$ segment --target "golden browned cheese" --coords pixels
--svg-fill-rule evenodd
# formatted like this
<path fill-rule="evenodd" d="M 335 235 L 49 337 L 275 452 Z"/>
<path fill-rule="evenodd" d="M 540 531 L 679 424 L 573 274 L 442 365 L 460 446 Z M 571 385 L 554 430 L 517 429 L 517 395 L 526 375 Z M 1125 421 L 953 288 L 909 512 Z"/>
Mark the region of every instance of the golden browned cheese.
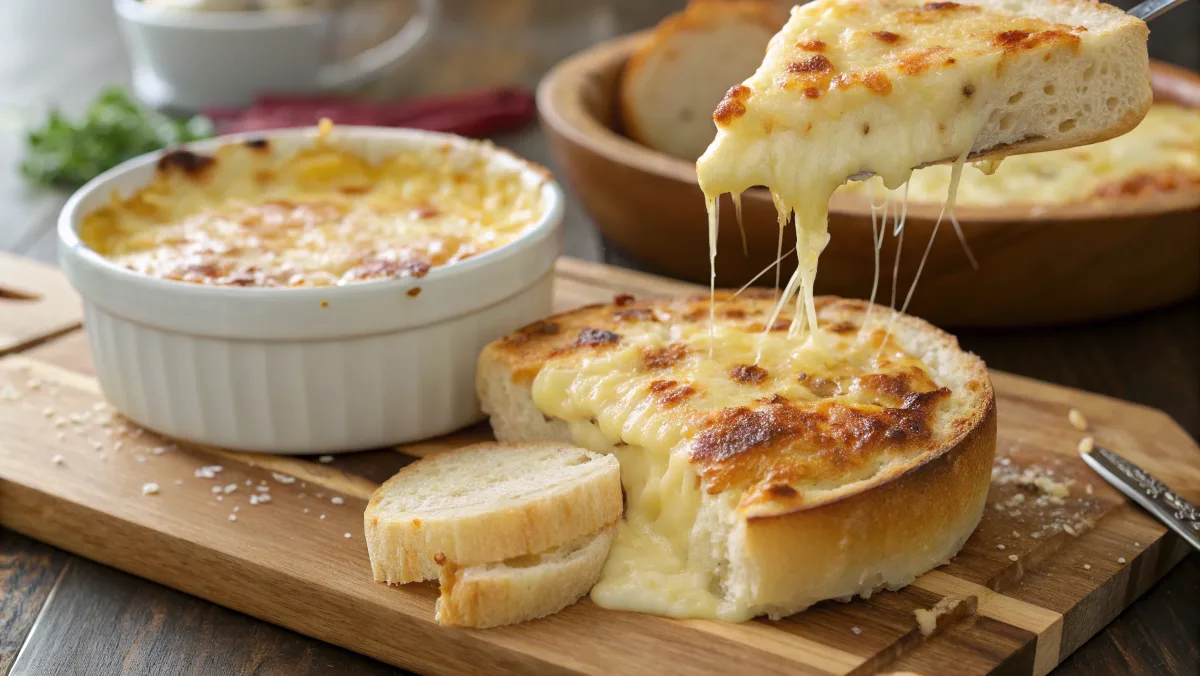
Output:
<path fill-rule="evenodd" d="M 811 343 L 787 338 L 786 314 L 773 332 L 762 332 L 774 306 L 774 295 L 752 293 L 732 301 L 728 293 L 718 292 L 716 341 L 709 356 L 708 296 L 649 302 L 634 301 L 592 306 L 537 322 L 492 345 L 489 350 L 509 365 L 517 382 L 532 383 L 537 406 L 548 416 L 617 429 L 622 442 L 655 451 L 687 441 L 692 465 L 708 493 L 737 492 L 742 507 L 767 506 L 773 514 L 813 506 L 823 487 L 840 486 L 875 475 L 882 467 L 912 459 L 946 442 L 963 424 L 944 407 L 953 393 L 936 380 L 921 359 L 903 351 L 886 331 L 886 318 L 877 315 L 860 334 L 865 303 L 818 297 L 818 314 L 841 317 L 836 322 L 821 322 L 828 349 L 814 349 Z M 987 386 L 973 379 L 964 386 L 974 394 Z"/>
<path fill-rule="evenodd" d="M 469 150 L 448 145 L 413 149 L 373 161 L 323 136 L 310 147 L 287 155 L 263 140 L 223 146 L 210 156 L 184 151 L 169 152 L 160 160 L 150 183 L 125 199 L 115 194 L 109 204 L 84 216 L 80 229 L 81 240 L 98 253 L 135 272 L 161 278 L 208 285 L 264 287 L 325 286 L 396 277 L 422 277 L 435 267 L 452 264 L 506 244 L 528 230 L 542 216 L 541 186 L 515 170 L 499 168 L 487 158 L 490 147 Z"/>

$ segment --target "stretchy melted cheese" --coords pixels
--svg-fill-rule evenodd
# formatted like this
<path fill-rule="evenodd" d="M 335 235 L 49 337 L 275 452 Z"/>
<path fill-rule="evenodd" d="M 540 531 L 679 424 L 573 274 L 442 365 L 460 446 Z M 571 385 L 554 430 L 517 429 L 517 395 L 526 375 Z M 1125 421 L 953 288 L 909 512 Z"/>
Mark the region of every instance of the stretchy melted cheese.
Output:
<path fill-rule="evenodd" d="M 211 158 L 180 150 L 163 156 L 152 182 L 126 200 L 114 195 L 112 203 L 85 216 L 79 233 L 88 246 L 119 264 L 145 275 L 201 284 L 268 287 L 322 286 L 405 276 L 421 277 L 434 267 L 454 263 L 508 243 L 537 222 L 543 212 L 540 185 L 533 185 L 515 170 L 504 170 L 488 159 L 490 147 L 469 150 L 448 145 L 409 150 L 375 163 L 330 141 L 320 140 L 312 147 L 288 157 L 278 153 L 264 141 L 220 147 Z"/>
<path fill-rule="evenodd" d="M 1168 104 L 1156 104 L 1134 130 L 1117 138 L 1088 146 L 1006 158 L 991 176 L 975 170 L 964 172 L 957 194 L 957 204 L 982 206 L 1015 204 L 1056 205 L 1084 202 L 1091 199 L 1116 198 L 1159 194 L 1165 192 L 1200 188 L 1200 110 Z M 911 202 L 939 203 L 946 197 L 952 168 L 945 166 L 934 166 L 914 171 L 907 185 L 908 197 Z M 849 194 L 877 195 L 882 187 L 881 179 L 873 178 L 866 182 L 850 182 L 838 190 Z"/>
<path fill-rule="evenodd" d="M 1019 12 L 1063 16 L 1091 26 L 1058 23 L 1034 16 L 1011 14 L 1003 2 L 988 0 L 966 3 L 901 0 L 818 0 L 793 9 L 791 19 L 772 40 L 762 64 L 753 76 L 730 90 L 715 112 L 716 138 L 697 163 L 698 179 L 710 207 L 710 247 L 715 249 L 716 197 L 761 185 L 770 188 L 783 215 L 795 215 L 798 265 L 780 303 L 797 294 L 797 316 L 814 323 L 811 302 L 819 255 L 827 243 L 827 212 L 830 195 L 851 176 L 878 175 L 889 190 L 899 188 L 917 166 L 967 159 L 969 153 L 1009 144 L 1037 143 L 1051 135 L 1069 135 L 1081 125 L 1096 131 L 1128 129 L 1124 116 L 1141 116 L 1149 100 L 1149 83 L 1135 74 L 1146 31 L 1111 7 L 1087 3 L 1020 3 Z M 1119 88 L 1096 96 L 1110 66 L 1093 66 L 1097 45 L 1118 50 L 1129 72 L 1106 80 Z M 1055 97 L 1080 109 L 1063 109 L 1049 100 Z M 1093 51 L 1083 58 L 1085 40 Z"/>
<path fill-rule="evenodd" d="M 532 381 L 533 402 L 546 418 L 565 421 L 576 444 L 597 452 L 614 453 L 620 462 L 627 507 L 619 535 L 592 598 L 602 607 L 675 616 L 743 620 L 764 611 L 742 592 L 732 592 L 734 573 L 726 569 L 738 520 L 778 515 L 819 505 L 858 490 L 859 485 L 918 458 L 964 427 L 952 420 L 964 412 L 951 404 L 951 392 L 920 359 L 902 351 L 877 320 L 860 334 L 863 303 L 817 299 L 830 351 L 788 338 L 789 316 L 768 327 L 773 297 L 730 300 L 722 292 L 715 303 L 716 325 L 710 327 L 708 298 L 592 307 L 540 322 L 488 347 L 509 362 L 518 383 Z M 967 388 L 981 393 L 984 384 L 977 382 Z M 973 395 L 962 392 L 959 406 Z"/>

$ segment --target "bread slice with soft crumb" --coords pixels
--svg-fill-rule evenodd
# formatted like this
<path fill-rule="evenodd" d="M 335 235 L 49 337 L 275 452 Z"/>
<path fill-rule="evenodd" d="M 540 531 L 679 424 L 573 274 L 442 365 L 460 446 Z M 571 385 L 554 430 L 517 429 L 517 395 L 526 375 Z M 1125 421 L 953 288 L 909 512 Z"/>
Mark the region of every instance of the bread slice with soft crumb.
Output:
<path fill-rule="evenodd" d="M 441 595 L 437 603 L 436 620 L 443 625 L 483 628 L 498 626 L 536 619 L 555 613 L 575 602 L 589 591 L 598 579 L 617 532 L 615 523 L 598 532 L 539 555 L 520 557 L 497 563 L 461 568 L 449 563 L 442 567 L 440 582 Z"/>
<path fill-rule="evenodd" d="M 879 174 L 892 189 L 903 183 L 914 168 L 966 158 L 986 159 L 1086 145 L 1117 136 L 1134 128 L 1151 106 L 1146 24 L 1113 6 L 1091 0 L 961 0 L 957 2 L 927 2 L 923 0 L 818 0 L 792 9 L 792 17 L 773 39 L 756 74 L 731 88 L 714 113 L 718 134 L 697 165 L 700 184 L 709 196 L 763 185 L 781 194 L 789 207 L 801 202 L 823 203 L 826 193 L 850 177 Z"/>
<path fill-rule="evenodd" d="M 759 0 L 691 2 L 684 11 L 671 15 L 658 24 L 649 37 L 631 56 L 622 73 L 619 91 L 620 112 L 625 131 L 633 139 L 650 148 L 688 160 L 699 158 L 716 133 L 710 114 L 728 89 L 752 74 L 762 60 L 768 41 L 786 20 L 786 13 L 772 3 Z"/>
<path fill-rule="evenodd" d="M 622 506 L 619 466 L 616 459 L 561 443 L 506 444 L 485 443 L 427 457 L 402 469 L 374 492 L 364 513 L 364 527 L 375 581 L 398 584 L 439 578 L 447 564 L 464 568 L 542 554 L 598 533 L 621 518 Z"/>

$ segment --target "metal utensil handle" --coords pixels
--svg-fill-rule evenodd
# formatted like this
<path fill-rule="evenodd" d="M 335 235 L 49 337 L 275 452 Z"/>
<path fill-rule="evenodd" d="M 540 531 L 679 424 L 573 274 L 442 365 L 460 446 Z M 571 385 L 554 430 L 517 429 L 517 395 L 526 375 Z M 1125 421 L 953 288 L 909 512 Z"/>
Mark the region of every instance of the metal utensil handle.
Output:
<path fill-rule="evenodd" d="M 1135 501 L 1156 517 L 1165 525 L 1177 533 L 1200 552 L 1200 509 L 1172 491 L 1163 483 L 1145 471 L 1106 448 L 1095 446 L 1092 451 L 1080 453 L 1089 465 L 1123 493 Z"/>
<path fill-rule="evenodd" d="M 1144 21 L 1148 21 L 1185 2 L 1187 0 L 1145 0 L 1126 12 L 1128 14 Z"/>

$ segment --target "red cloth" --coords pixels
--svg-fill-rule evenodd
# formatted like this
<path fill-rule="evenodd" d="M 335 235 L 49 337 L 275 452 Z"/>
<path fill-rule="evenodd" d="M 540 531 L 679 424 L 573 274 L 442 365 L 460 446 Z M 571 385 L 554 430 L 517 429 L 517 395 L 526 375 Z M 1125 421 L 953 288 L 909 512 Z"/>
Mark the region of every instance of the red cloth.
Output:
<path fill-rule="evenodd" d="M 536 109 L 533 94 L 525 88 L 509 87 L 455 95 L 396 101 L 379 102 L 331 96 L 301 96 L 273 95 L 263 96 L 246 110 L 210 109 L 202 112 L 216 123 L 219 133 L 230 133 L 315 125 L 324 117 L 337 124 L 418 128 L 433 131 L 448 132 L 473 137 L 481 137 L 522 128 L 536 117 Z"/>

